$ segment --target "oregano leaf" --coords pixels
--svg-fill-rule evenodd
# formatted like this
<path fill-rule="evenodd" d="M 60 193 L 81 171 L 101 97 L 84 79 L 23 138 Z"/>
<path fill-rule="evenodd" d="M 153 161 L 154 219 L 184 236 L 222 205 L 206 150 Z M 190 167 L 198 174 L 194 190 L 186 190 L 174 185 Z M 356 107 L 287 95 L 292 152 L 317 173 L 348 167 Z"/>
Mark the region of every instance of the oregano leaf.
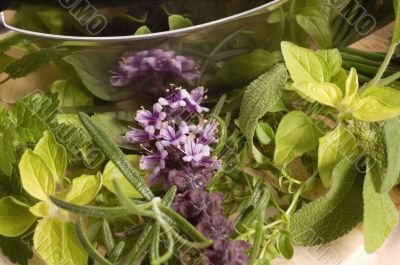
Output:
<path fill-rule="evenodd" d="M 258 124 L 258 120 L 264 116 L 271 108 L 275 106 L 282 95 L 288 77 L 286 68 L 285 68 L 284 64 L 279 64 L 275 66 L 268 72 L 262 75 L 248 86 L 245 92 L 241 105 L 239 117 L 239 126 L 249 143 L 253 144 L 253 138 L 255 130 Z"/>
<path fill-rule="evenodd" d="M 367 173 L 365 178 L 363 195 L 364 199 L 364 245 L 367 252 L 372 253 L 378 249 L 385 241 L 398 222 L 398 213 L 388 193 L 379 193 L 375 190 L 373 178 L 379 178 L 380 173 L 376 163 L 370 158 L 367 163 Z"/>
<path fill-rule="evenodd" d="M 301 246 L 310 246 L 324 244 L 332 241 L 344 235 L 362 221 L 363 212 L 362 197 L 362 182 L 350 158 L 345 158 L 335 168 L 333 172 L 333 181 L 332 186 L 327 194 L 308 204 L 296 212 L 295 212 L 290 221 L 289 230 L 291 232 L 294 244 Z"/>

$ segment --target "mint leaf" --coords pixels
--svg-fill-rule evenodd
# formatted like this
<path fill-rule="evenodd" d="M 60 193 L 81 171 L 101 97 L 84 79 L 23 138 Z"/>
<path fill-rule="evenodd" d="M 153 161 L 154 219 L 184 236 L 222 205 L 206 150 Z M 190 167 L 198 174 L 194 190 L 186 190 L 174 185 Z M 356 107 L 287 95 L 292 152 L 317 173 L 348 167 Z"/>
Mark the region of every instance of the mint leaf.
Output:
<path fill-rule="evenodd" d="M 264 116 L 269 110 L 275 106 L 281 97 L 288 77 L 286 67 L 282 64 L 278 64 L 268 72 L 262 75 L 248 86 L 245 92 L 241 105 L 239 117 L 239 126 L 249 143 L 253 143 L 253 138 L 255 130 L 258 124 L 258 120 Z"/>
<path fill-rule="evenodd" d="M 117 63 L 118 59 L 118 55 L 114 53 L 93 51 L 80 51 L 64 58 L 65 61 L 72 65 L 75 69 L 82 82 L 92 94 L 104 100 L 111 101 L 120 101 L 131 97 L 135 93 L 131 90 L 111 86 L 111 75 L 110 71 Z"/>
<path fill-rule="evenodd" d="M 398 213 L 388 193 L 379 194 L 375 189 L 374 184 L 374 178 L 379 178 L 380 176 L 379 169 L 371 158 L 367 163 L 367 172 L 364 183 L 364 190 L 363 194 L 364 200 L 364 242 L 365 248 L 368 253 L 372 253 L 378 249 L 383 244 L 398 222 Z"/>
<path fill-rule="evenodd" d="M 52 93 L 56 93 L 60 108 L 61 107 L 73 107 L 94 106 L 94 100 L 91 94 L 90 94 L 79 80 L 69 79 L 67 80 L 60 80 L 56 81 L 52 84 L 51 89 Z"/>
<path fill-rule="evenodd" d="M 278 127 L 275 138 L 276 147 L 275 148 L 274 161 L 276 165 L 283 165 L 291 162 L 295 157 L 303 155 L 304 153 L 318 147 L 319 139 L 323 134 L 322 129 L 317 127 L 309 117 L 300 111 L 293 111 L 283 117 Z"/>
<path fill-rule="evenodd" d="M 168 18 L 168 22 L 170 30 L 174 30 L 188 27 L 193 26 L 193 22 L 191 20 L 180 15 L 170 15 Z"/>
<path fill-rule="evenodd" d="M 335 168 L 333 172 L 333 181 L 332 186 L 327 194 L 308 204 L 296 212 L 295 212 L 290 221 L 289 229 L 292 235 L 293 241 L 295 245 L 304 246 L 310 246 L 328 243 L 344 235 L 362 221 L 363 210 L 362 199 L 362 183 L 358 176 L 357 172 L 353 165 L 351 159 L 343 159 Z"/>
<path fill-rule="evenodd" d="M 399 135 L 400 129 L 400 118 L 398 117 L 386 121 L 384 128 L 384 132 L 387 156 L 387 164 L 386 175 L 382 182 L 381 192 L 389 192 L 396 184 L 400 174 L 400 133 Z"/>
<path fill-rule="evenodd" d="M 62 57 L 66 54 L 67 51 L 54 48 L 47 49 L 43 49 L 39 51 L 32 53 L 26 55 L 20 59 L 8 65 L 4 72 L 8 74 L 10 78 L 14 79 L 26 76 L 31 73 L 35 72 L 41 67 L 47 64 L 53 60 L 58 59 Z"/>

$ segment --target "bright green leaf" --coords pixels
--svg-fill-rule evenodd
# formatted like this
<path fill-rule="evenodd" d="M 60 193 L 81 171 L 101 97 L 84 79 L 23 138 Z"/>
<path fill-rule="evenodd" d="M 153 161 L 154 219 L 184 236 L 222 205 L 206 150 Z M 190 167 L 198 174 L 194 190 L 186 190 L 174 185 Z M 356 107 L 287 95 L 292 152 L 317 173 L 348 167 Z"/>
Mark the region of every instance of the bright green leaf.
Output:
<path fill-rule="evenodd" d="M 34 246 L 37 252 L 44 261 L 49 265 L 87 265 L 88 256 L 81 246 L 76 234 L 74 225 L 69 222 L 62 222 L 54 218 L 40 220 L 36 228 L 34 238 Z"/>
<path fill-rule="evenodd" d="M 15 237 L 21 235 L 29 229 L 35 221 L 37 219 L 29 211 L 29 206 L 19 201 L 13 197 L 9 196 L 0 199 L 0 235 L 11 237 Z"/>
<path fill-rule="evenodd" d="M 115 187 L 113 182 L 114 178 L 119 185 L 124 193 L 125 194 L 129 197 L 134 198 L 143 198 L 140 194 L 126 179 L 114 164 L 112 161 L 109 161 L 106 166 L 103 173 L 103 183 L 105 187 L 109 190 L 114 193 L 116 193 L 115 188 Z M 140 157 L 135 155 L 131 155 L 127 156 L 128 161 L 136 168 L 138 168 L 139 162 Z"/>
<path fill-rule="evenodd" d="M 268 72 L 262 75 L 248 86 L 245 92 L 241 105 L 239 117 L 239 124 L 241 129 L 249 143 L 253 144 L 253 138 L 255 130 L 258 124 L 258 120 L 264 116 L 271 108 L 275 106 L 278 101 L 281 97 L 287 80 L 287 72 L 285 66 L 282 64 L 278 64 Z"/>
<path fill-rule="evenodd" d="M 146 26 L 143 26 L 139 27 L 136 31 L 134 35 L 140 35 L 151 34 L 151 30 Z"/>
<path fill-rule="evenodd" d="M 313 51 L 296 45 L 292 43 L 285 41 L 281 43 L 282 53 L 287 67 L 290 73 L 291 77 L 294 82 L 299 82 L 306 81 L 320 83 L 329 83 L 331 75 L 327 62 L 319 55 Z"/>
<path fill-rule="evenodd" d="M 319 138 L 324 134 L 313 122 L 310 117 L 299 111 L 293 111 L 285 116 L 280 123 L 276 133 L 275 140 L 276 147 L 275 148 L 274 160 L 276 165 L 283 165 L 291 162 L 295 157 L 303 155 L 304 153 L 317 147 Z"/>
<path fill-rule="evenodd" d="M 191 20 L 180 15 L 172 15 L 168 17 L 168 22 L 170 30 L 174 30 L 188 27 L 193 26 L 193 22 Z"/>
<path fill-rule="evenodd" d="M 330 48 L 332 45 L 332 38 L 333 40 L 332 31 L 330 25 L 329 17 L 319 8 L 311 7 L 307 7 L 300 12 L 296 17 L 297 23 L 323 48 Z"/>
<path fill-rule="evenodd" d="M 49 217 L 51 213 L 51 206 L 47 203 L 49 202 L 39 202 L 33 206 L 29 208 L 29 211 L 34 215 L 38 217 L 43 217 L 41 218 Z"/>
<path fill-rule="evenodd" d="M 365 98 L 369 96 L 375 97 L 376 98 L 386 105 L 388 105 L 399 108 L 400 106 L 400 91 L 396 89 L 389 87 L 369 87 L 360 94 L 361 98 Z"/>
<path fill-rule="evenodd" d="M 83 205 L 87 204 L 93 200 L 100 190 L 102 186 L 102 178 L 101 173 L 97 175 L 83 175 L 80 177 L 73 179 L 72 186 L 70 190 L 65 197 L 65 201 L 75 204 L 79 205 Z"/>
<path fill-rule="evenodd" d="M 330 82 L 335 84 L 341 89 L 342 93 L 342 95 L 344 95 L 346 94 L 346 90 L 345 90 L 347 78 L 348 76 L 346 70 L 345 71 L 342 67 L 336 75 L 332 76 Z"/>
<path fill-rule="evenodd" d="M 342 92 L 340 88 L 336 84 L 330 83 L 317 83 L 304 81 L 302 82 L 297 82 L 293 84 L 296 91 L 303 97 L 307 100 L 312 102 L 316 101 L 322 104 L 333 107 L 338 107 L 342 99 Z"/>
<path fill-rule="evenodd" d="M 37 155 L 44 161 L 52 173 L 52 178 L 57 182 L 61 182 L 64 177 L 66 171 L 67 165 L 67 154 L 65 148 L 57 142 L 52 132 L 46 131 L 43 136 L 40 140 L 35 147 L 34 152 Z"/>
<path fill-rule="evenodd" d="M 292 236 L 293 241 L 295 245 L 306 246 L 318 245 L 327 243 L 337 239 L 346 234 L 362 221 L 363 214 L 362 195 L 362 181 L 358 176 L 358 172 L 354 167 L 352 161 L 345 159 L 338 163 L 333 172 L 333 178 L 332 186 L 327 194 L 319 198 L 304 206 L 299 210 L 293 214 L 289 224 L 289 230 Z"/>
<path fill-rule="evenodd" d="M 255 133 L 259 142 L 264 145 L 268 145 L 270 142 L 274 140 L 275 136 L 274 137 L 274 132 L 270 125 L 266 123 L 262 122 L 259 122 L 256 129 Z"/>
<path fill-rule="evenodd" d="M 59 107 L 75 107 L 92 106 L 94 105 L 94 101 L 93 97 L 79 81 L 72 79 L 66 80 L 60 80 L 56 81 L 52 84 L 51 89 L 52 93 L 57 93 L 57 97 L 59 102 Z"/>
<path fill-rule="evenodd" d="M 324 50 L 319 50 L 315 52 L 322 57 L 328 65 L 331 77 L 332 76 L 336 76 L 334 75 L 338 74 L 341 69 L 342 65 L 342 58 L 340 53 L 338 49 L 328 49 Z"/>
<path fill-rule="evenodd" d="M 28 149 L 23 155 L 20 161 L 19 166 L 22 184 L 24 189 L 32 196 L 39 200 L 46 201 L 50 195 L 54 194 L 55 190 L 55 181 L 52 176 L 53 175 L 46 162 L 33 152 L 32 150 Z"/>
<path fill-rule="evenodd" d="M 396 106 L 389 105 L 385 103 L 378 98 L 374 96 L 369 96 L 362 98 L 359 102 L 356 110 L 353 114 L 355 118 L 362 121 L 371 122 L 376 122 L 385 120 L 393 118 L 400 115 L 400 106 L 394 107 Z"/>
<path fill-rule="evenodd" d="M 349 75 L 346 81 L 345 91 L 346 91 L 343 102 L 341 103 L 347 106 L 352 106 L 358 102 L 358 93 L 359 84 L 357 72 L 355 68 L 351 68 Z"/>
<path fill-rule="evenodd" d="M 368 253 L 373 253 L 381 246 L 398 223 L 398 213 L 388 193 L 377 193 L 374 186 L 374 182 L 373 178 L 380 177 L 376 167 L 370 159 L 367 164 L 367 172 L 364 183 L 364 190 L 363 194 L 364 200 L 364 242 L 365 248 Z"/>
<path fill-rule="evenodd" d="M 336 129 L 320 139 L 320 144 L 318 150 L 318 168 L 320 177 L 325 187 L 329 187 L 333 181 L 332 178 L 333 171 L 336 166 L 341 160 L 345 159 L 349 159 L 358 153 L 358 149 L 356 139 L 350 131 L 343 127 L 339 125 Z"/>

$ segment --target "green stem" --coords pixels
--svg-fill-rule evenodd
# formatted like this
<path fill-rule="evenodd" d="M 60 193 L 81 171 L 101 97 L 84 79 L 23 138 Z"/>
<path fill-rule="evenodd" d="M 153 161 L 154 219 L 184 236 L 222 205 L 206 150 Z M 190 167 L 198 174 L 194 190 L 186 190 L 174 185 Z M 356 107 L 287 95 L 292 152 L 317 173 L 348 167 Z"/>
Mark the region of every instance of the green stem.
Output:
<path fill-rule="evenodd" d="M 389 65 L 393 55 L 394 55 L 398 43 L 394 42 L 392 42 L 392 43 L 390 46 L 384 61 L 373 79 L 368 83 L 368 86 L 373 86 L 377 84 L 380 81 L 388 66 Z"/>
<path fill-rule="evenodd" d="M 391 75 L 383 79 L 381 79 L 381 81 L 377 84 L 381 86 L 386 86 L 390 84 L 399 79 L 400 79 L 400 72 L 398 72 L 396 73 Z"/>

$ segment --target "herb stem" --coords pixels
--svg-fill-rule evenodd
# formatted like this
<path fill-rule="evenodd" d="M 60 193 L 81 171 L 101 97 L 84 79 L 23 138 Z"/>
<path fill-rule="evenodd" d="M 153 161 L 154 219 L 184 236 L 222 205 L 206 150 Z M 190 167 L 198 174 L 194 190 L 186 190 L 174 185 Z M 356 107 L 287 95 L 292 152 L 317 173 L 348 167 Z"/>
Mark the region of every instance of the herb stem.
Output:
<path fill-rule="evenodd" d="M 386 86 L 390 84 L 400 78 L 400 72 L 398 72 L 396 73 L 391 75 L 385 78 L 380 80 L 378 84 L 382 86 Z"/>
<path fill-rule="evenodd" d="M 398 44 L 397 42 L 392 42 L 390 46 L 384 61 L 373 79 L 369 82 L 367 86 L 373 86 L 377 84 L 381 79 L 387 68 L 391 60 L 391 59 L 395 52 L 396 48 Z"/>

